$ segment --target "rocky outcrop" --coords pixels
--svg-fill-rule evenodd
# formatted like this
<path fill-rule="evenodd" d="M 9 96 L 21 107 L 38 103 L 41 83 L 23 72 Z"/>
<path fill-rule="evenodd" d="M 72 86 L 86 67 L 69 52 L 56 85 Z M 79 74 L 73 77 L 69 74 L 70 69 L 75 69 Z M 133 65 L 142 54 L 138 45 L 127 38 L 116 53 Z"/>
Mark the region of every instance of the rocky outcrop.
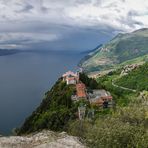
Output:
<path fill-rule="evenodd" d="M 4 137 L 0 137 L 0 148 L 85 148 L 85 146 L 81 143 L 77 137 L 70 136 L 65 133 L 66 132 L 58 133 L 57 133 L 49 131 L 44 130 L 44 131 L 38 133 L 25 136 L 16 136 Z"/>

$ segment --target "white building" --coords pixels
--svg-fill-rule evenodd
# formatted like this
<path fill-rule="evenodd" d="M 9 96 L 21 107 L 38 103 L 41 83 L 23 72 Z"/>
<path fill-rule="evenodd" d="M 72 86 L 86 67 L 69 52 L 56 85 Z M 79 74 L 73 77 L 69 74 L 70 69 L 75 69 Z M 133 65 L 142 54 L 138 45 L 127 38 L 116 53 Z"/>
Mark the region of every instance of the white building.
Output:
<path fill-rule="evenodd" d="M 63 74 L 62 78 L 63 76 L 63 81 L 66 81 L 67 85 L 74 84 L 75 84 L 79 81 L 79 77 L 78 73 L 75 73 L 71 71 L 66 72 L 65 74 Z"/>

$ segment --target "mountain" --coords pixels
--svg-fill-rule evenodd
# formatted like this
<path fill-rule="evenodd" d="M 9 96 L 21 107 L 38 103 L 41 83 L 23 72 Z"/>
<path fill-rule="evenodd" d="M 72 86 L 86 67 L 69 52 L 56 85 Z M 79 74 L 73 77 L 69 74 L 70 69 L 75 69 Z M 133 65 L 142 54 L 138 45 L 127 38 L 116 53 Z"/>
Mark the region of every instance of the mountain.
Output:
<path fill-rule="evenodd" d="M 14 49 L 9 50 L 7 49 L 0 49 L 0 56 L 9 55 L 15 54 L 20 52 L 20 50 Z"/>
<path fill-rule="evenodd" d="M 81 61 L 79 65 L 85 69 L 85 71 L 91 72 L 94 71 L 98 71 L 102 70 L 111 69 L 120 64 L 127 61 L 135 61 L 135 58 L 140 58 L 140 61 L 144 61 L 148 59 L 148 29 L 146 28 L 142 28 L 144 29 L 137 30 L 133 32 L 124 34 L 120 33 L 107 43 L 102 46 L 89 54 Z"/>

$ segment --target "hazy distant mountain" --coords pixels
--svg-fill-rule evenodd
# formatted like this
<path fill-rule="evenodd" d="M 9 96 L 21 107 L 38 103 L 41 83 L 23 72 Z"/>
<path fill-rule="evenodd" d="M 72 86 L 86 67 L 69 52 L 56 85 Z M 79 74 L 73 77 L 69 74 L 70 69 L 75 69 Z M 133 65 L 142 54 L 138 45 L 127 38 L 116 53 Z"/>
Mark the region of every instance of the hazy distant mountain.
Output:
<path fill-rule="evenodd" d="M 14 49 L 9 50 L 7 49 L 0 49 L 0 56 L 9 55 L 15 54 L 20 52 L 20 50 Z"/>
<path fill-rule="evenodd" d="M 119 34 L 111 40 L 106 44 L 97 49 L 92 53 L 92 52 L 81 61 L 80 65 L 87 71 L 92 71 L 108 69 L 112 68 L 118 64 L 120 64 L 128 60 L 133 60 L 136 58 L 140 58 L 143 60 L 145 60 L 148 56 L 147 57 L 148 51 L 148 29 L 146 28 L 142 28 L 144 29 L 137 30 L 133 32 L 124 34 Z"/>

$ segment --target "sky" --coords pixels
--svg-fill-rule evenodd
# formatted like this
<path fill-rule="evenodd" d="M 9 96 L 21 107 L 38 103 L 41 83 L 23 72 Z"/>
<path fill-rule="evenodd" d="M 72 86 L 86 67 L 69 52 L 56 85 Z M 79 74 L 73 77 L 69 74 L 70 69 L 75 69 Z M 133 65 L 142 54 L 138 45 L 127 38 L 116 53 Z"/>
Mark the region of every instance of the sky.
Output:
<path fill-rule="evenodd" d="M 121 32 L 130 32 L 142 28 L 148 28 L 148 0 L 0 0 L 0 49 L 37 49 L 42 50 L 46 49 L 51 50 L 89 50 L 94 48 L 100 44 L 105 43 L 118 33 Z"/>

